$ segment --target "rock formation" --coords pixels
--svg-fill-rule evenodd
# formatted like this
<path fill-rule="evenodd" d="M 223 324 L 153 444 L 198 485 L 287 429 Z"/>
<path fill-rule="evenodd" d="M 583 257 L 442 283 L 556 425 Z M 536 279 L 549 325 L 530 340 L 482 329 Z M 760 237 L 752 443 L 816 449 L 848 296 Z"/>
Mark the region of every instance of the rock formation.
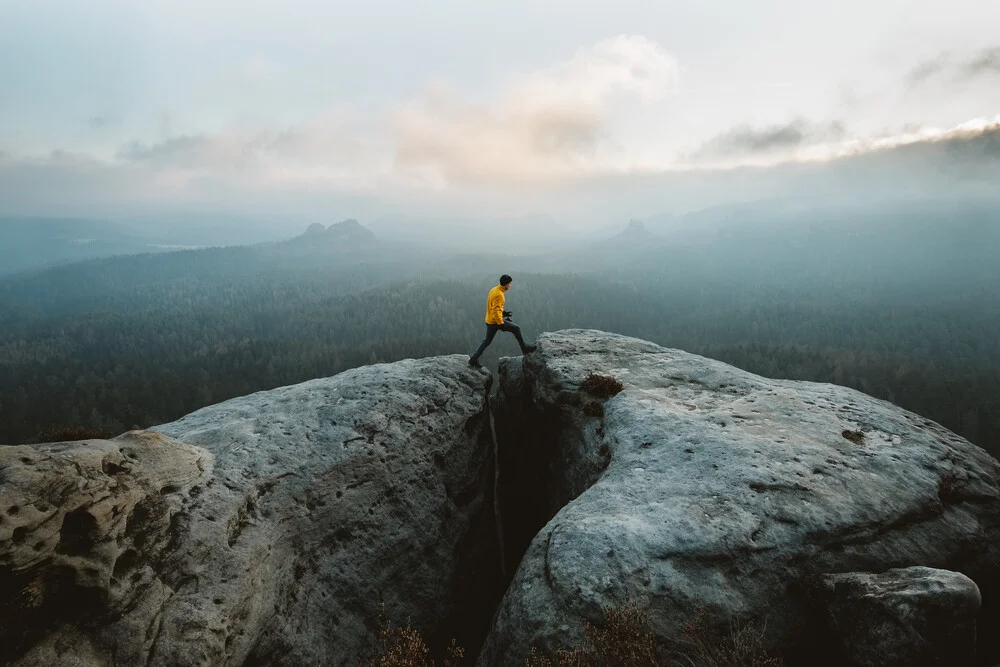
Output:
<path fill-rule="evenodd" d="M 921 664 L 968 664 L 975 650 L 995 661 L 1000 573 L 1000 463 L 933 422 L 842 386 L 761 378 L 716 361 L 631 338 L 596 331 L 570 330 L 540 336 L 538 352 L 500 361 L 498 395 L 490 397 L 491 377 L 459 355 L 375 365 L 210 406 L 167 425 L 107 439 L 0 448 L 0 662 L 16 665 L 351 665 L 364 656 L 385 604 L 385 618 L 414 625 L 436 647 L 456 637 L 484 667 L 522 665 L 532 646 L 546 652 L 580 643 L 585 618 L 600 624 L 605 609 L 631 600 L 646 612 L 658 641 L 670 645 L 697 614 L 724 635 L 731 622 L 766 624 L 765 642 L 785 655 L 789 665 L 868 665 L 890 652 Z"/>
<path fill-rule="evenodd" d="M 325 227 L 319 223 L 311 223 L 304 233 L 277 245 L 286 248 L 292 247 L 322 252 L 336 251 L 345 252 L 352 252 L 366 248 L 370 248 L 378 243 L 378 238 L 367 228 L 354 219 L 348 219 Z"/>
<path fill-rule="evenodd" d="M 532 645 L 551 650 L 581 639 L 580 617 L 600 622 L 603 609 L 633 598 L 648 610 L 655 634 L 666 642 L 678 639 L 683 627 L 701 609 L 723 630 L 733 620 L 766 622 L 769 641 L 792 657 L 827 640 L 828 630 L 811 607 L 805 583 L 818 574 L 923 565 L 963 571 L 992 594 L 1000 577 L 1000 465 L 982 450 L 933 423 L 890 404 L 836 385 L 766 379 L 709 359 L 630 338 L 593 331 L 573 330 L 543 335 L 533 356 L 501 360 L 499 396 L 495 403 L 503 512 L 524 517 L 526 524 L 506 530 L 509 562 L 531 541 L 501 605 L 479 662 L 483 665 L 519 665 Z M 587 375 L 595 372 L 618 378 L 625 390 L 608 399 L 580 389 Z"/>
<path fill-rule="evenodd" d="M 493 509 L 493 447 L 483 402 L 489 375 L 468 367 L 464 355 L 362 367 L 333 377 L 259 393 L 202 409 L 174 423 L 110 440 L 0 448 L 0 618 L 3 622 L 0 661 L 18 665 L 239 665 L 246 664 L 357 665 L 385 602 L 385 616 L 403 624 L 409 620 L 431 641 L 445 642 L 454 633 L 468 645 L 480 641 L 493 609 L 483 605 L 499 597 Z"/>

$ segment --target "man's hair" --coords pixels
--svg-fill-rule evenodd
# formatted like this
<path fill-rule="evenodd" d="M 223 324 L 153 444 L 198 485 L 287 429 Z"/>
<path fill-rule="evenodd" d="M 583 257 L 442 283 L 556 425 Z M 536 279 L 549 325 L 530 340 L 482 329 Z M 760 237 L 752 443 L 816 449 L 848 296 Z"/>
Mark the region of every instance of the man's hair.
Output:
<path fill-rule="evenodd" d="M 512 279 L 510 275 L 504 274 L 499 278 L 499 284 L 502 285 L 506 285 L 512 282 Z"/>

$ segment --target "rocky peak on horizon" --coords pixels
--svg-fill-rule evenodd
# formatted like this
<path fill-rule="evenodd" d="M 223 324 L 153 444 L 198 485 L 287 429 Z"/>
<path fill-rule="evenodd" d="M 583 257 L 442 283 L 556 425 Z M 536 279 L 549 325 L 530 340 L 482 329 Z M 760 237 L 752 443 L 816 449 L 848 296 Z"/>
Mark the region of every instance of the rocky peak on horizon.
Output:
<path fill-rule="evenodd" d="M 638 248 L 643 248 L 651 244 L 658 244 L 661 240 L 653 232 L 648 229 L 646 225 L 642 220 L 632 219 L 628 223 L 624 229 L 599 245 L 604 248 L 623 250 Z"/>
<path fill-rule="evenodd" d="M 304 242 L 315 248 L 336 247 L 341 247 L 345 246 L 353 248 L 369 245 L 377 241 L 376 235 L 370 230 L 353 218 L 348 219 L 326 226 L 320 223 L 313 223 L 308 226 L 304 233 L 294 238 L 289 242 Z"/>

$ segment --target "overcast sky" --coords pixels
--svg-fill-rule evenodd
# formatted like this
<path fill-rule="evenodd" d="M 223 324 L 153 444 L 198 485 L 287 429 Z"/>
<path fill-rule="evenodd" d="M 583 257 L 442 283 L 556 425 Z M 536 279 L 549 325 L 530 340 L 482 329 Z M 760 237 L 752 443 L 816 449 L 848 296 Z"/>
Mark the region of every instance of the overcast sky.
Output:
<path fill-rule="evenodd" d="M 584 216 L 568 199 L 574 184 L 704 170 L 707 178 L 724 168 L 837 158 L 879 146 L 989 128 L 1000 120 L 1000 3 L 980 0 L 795 0 L 611 1 L 562 0 L 325 2 L 318 0 L 196 2 L 184 0 L 0 0 L 0 179 L 0 213 L 112 213 L 160 207 L 275 212 L 295 201 L 299 212 L 347 217 L 386 213 Z M 634 214 L 628 187 L 605 190 L 608 203 Z M 641 206 L 670 208 L 670 202 L 646 201 Z"/>

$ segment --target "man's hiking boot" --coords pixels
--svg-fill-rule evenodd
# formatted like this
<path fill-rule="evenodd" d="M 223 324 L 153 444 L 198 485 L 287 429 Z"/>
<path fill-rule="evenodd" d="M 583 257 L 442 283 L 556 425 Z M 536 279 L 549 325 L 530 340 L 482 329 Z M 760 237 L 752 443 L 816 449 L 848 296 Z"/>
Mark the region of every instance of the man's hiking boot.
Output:
<path fill-rule="evenodd" d="M 478 358 L 472 357 L 470 357 L 468 362 L 469 366 L 476 367 L 481 367 L 481 364 Z"/>
<path fill-rule="evenodd" d="M 522 353 L 523 354 L 527 354 L 533 352 L 537 350 L 537 346 L 535 345 L 528 345 L 523 348 Z"/>

